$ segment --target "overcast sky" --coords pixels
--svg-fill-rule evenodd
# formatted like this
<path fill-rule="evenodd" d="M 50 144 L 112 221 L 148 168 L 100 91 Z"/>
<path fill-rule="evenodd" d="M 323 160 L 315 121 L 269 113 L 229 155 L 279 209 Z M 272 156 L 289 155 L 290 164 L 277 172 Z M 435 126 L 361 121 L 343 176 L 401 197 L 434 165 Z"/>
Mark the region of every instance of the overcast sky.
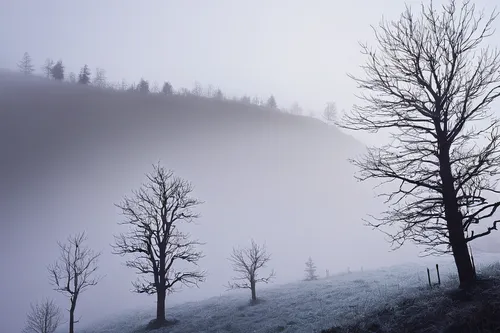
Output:
<path fill-rule="evenodd" d="M 229 94 L 251 94 L 266 98 L 272 93 L 276 95 L 278 104 L 286 107 L 296 100 L 307 110 L 322 110 L 326 101 L 336 101 L 340 109 L 350 107 L 354 102 L 355 85 L 345 74 L 349 72 L 356 74 L 363 61 L 358 42 L 372 40 L 371 24 L 376 24 L 384 14 L 387 18 L 396 18 L 404 8 L 404 0 L 357 0 L 343 1 L 321 0 L 255 0 L 251 1 L 233 0 L 192 0 L 176 1 L 154 0 L 143 1 L 125 0 L 89 0 L 80 2 L 57 0 L 3 0 L 0 5 L 0 67 L 13 68 L 26 50 L 32 55 L 38 69 L 47 57 L 63 60 L 69 71 L 77 72 L 85 62 L 93 69 L 100 67 L 106 69 L 109 79 L 119 81 L 124 78 L 129 82 L 137 82 L 141 77 L 160 84 L 167 79 L 176 87 L 192 87 L 195 81 L 220 87 Z M 476 1 L 480 7 L 493 8 L 495 0 Z M 412 5 L 418 5 L 420 1 L 406 1 Z"/>

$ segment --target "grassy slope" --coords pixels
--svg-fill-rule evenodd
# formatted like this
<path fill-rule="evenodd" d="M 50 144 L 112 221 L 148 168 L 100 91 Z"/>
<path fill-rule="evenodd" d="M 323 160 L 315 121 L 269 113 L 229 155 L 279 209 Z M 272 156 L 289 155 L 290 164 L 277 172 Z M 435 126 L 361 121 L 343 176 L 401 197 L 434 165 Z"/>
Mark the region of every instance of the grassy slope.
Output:
<path fill-rule="evenodd" d="M 410 264 L 397 266 L 376 270 L 339 275 L 312 282 L 301 282 L 268 288 L 259 291 L 263 302 L 253 306 L 249 306 L 247 294 L 229 294 L 195 303 L 187 303 L 176 306 L 169 310 L 171 320 L 178 320 L 176 324 L 158 332 L 181 333 L 201 332 L 212 333 L 218 332 L 249 333 L 295 332 L 299 333 L 318 332 L 332 326 L 338 327 L 325 331 L 330 333 L 345 332 L 379 332 L 441 332 L 447 327 L 472 313 L 481 307 L 480 302 L 472 303 L 454 302 L 449 294 L 456 285 L 453 263 L 449 260 L 441 260 L 442 284 L 440 288 L 428 289 L 425 265 Z M 144 310 L 118 316 L 86 327 L 84 333 L 96 333 L 100 332 L 115 333 L 121 332 L 126 333 L 139 331 L 153 318 L 154 308 Z M 478 258 L 481 275 L 500 274 L 500 265 L 489 266 L 497 258 L 493 255 L 482 255 Z M 500 296 L 500 290 L 496 289 L 497 296 Z"/>

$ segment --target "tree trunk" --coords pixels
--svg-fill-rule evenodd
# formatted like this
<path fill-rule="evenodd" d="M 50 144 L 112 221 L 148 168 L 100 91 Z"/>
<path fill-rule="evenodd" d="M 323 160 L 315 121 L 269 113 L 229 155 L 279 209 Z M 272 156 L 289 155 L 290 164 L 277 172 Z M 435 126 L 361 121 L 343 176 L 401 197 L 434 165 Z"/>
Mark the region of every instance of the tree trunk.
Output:
<path fill-rule="evenodd" d="M 69 312 L 69 333 L 74 333 L 74 314 L 76 306 L 76 301 L 74 302 L 72 302 L 71 305 Z"/>
<path fill-rule="evenodd" d="M 165 308 L 166 292 L 162 287 L 157 293 L 157 309 L 156 320 L 156 324 L 161 325 L 165 323 L 166 321 L 165 312 Z"/>
<path fill-rule="evenodd" d="M 455 262 L 458 272 L 460 284 L 459 288 L 465 290 L 469 289 L 476 283 L 475 274 L 470 257 L 469 251 L 462 231 L 453 238 L 451 237 L 452 232 L 450 229 L 450 241 L 452 248 L 454 258 Z"/>
<path fill-rule="evenodd" d="M 251 289 L 252 297 L 252 301 L 256 301 L 257 300 L 256 295 L 256 283 L 253 281 L 251 281 Z"/>
<path fill-rule="evenodd" d="M 459 209 L 454 185 L 449 156 L 449 147 L 441 148 L 439 159 L 440 165 L 440 174 L 442 182 L 443 198 L 448 231 L 449 235 L 449 241 L 458 273 L 460 284 L 459 289 L 468 289 L 475 284 L 475 276 L 469 252 L 465 238 L 462 223 L 462 215 Z"/>
<path fill-rule="evenodd" d="M 166 288 L 166 282 L 165 278 L 166 274 L 166 269 L 165 265 L 166 259 L 166 245 L 165 240 L 159 244 L 159 262 L 158 273 L 156 277 L 158 283 L 156 284 L 157 298 L 157 308 L 156 323 L 159 327 L 166 323 L 165 310 Z M 165 223 L 164 217 L 162 215 L 162 223 Z"/>

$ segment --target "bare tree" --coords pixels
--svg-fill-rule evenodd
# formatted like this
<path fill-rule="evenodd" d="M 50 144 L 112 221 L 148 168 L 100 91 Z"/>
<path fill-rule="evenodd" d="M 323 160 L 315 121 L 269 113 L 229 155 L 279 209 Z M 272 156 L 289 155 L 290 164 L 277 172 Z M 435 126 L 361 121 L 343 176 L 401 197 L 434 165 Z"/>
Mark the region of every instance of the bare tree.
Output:
<path fill-rule="evenodd" d="M 389 129 L 391 135 L 389 143 L 383 146 L 370 148 L 365 156 L 352 161 L 361 170 L 357 176 L 360 180 L 377 179 L 390 184 L 383 186 L 380 195 L 386 198 L 389 208 L 381 217 L 372 217 L 368 224 L 382 230 L 390 236 L 394 247 L 398 248 L 408 240 L 424 245 L 427 253 L 452 253 L 457 267 L 461 288 L 467 289 L 476 282 L 467 243 L 496 229 L 498 221 L 494 216 L 500 202 L 490 200 L 499 192 L 497 188 L 500 160 L 499 120 L 490 111 L 489 106 L 500 94 L 500 51 L 481 47 L 484 40 L 493 34 L 492 25 L 497 15 L 476 14 L 475 7 L 467 0 L 460 7 L 452 0 L 439 11 L 431 4 L 421 7 L 421 15 L 416 17 L 408 6 L 397 22 L 381 22 L 375 33 L 378 47 L 375 51 L 363 45 L 363 53 L 368 59 L 364 67 L 366 78 L 353 78 L 366 93 L 361 96 L 364 106 L 355 106 L 350 114 L 344 115 L 341 127 L 372 132 Z M 465 235 L 471 226 L 477 231 L 474 235 Z"/>
<path fill-rule="evenodd" d="M 151 88 L 151 93 L 155 93 L 156 94 L 160 92 L 160 89 L 158 83 L 155 81 L 154 81 Z"/>
<path fill-rule="evenodd" d="M 203 257 L 202 253 L 195 248 L 202 243 L 191 239 L 189 234 L 178 229 L 181 224 L 193 222 L 200 216 L 192 210 L 202 202 L 190 196 L 193 188 L 190 183 L 178 177 L 158 164 L 153 166 L 154 170 L 147 177 L 148 182 L 137 191 L 133 191 L 133 197 L 126 197 L 119 207 L 125 217 L 125 221 L 119 224 L 129 226 L 129 232 L 115 236 L 114 254 L 123 255 L 132 255 L 132 259 L 126 261 L 126 265 L 145 276 L 133 283 L 136 293 L 157 294 L 157 311 L 154 325 L 158 327 L 165 324 L 165 302 L 167 293 L 173 293 L 178 285 L 196 286 L 203 281 L 206 273 L 197 269 L 179 268 L 178 263 L 187 263 L 197 266 L 198 261 Z"/>
<path fill-rule="evenodd" d="M 199 96 L 203 96 L 203 88 L 200 82 L 196 81 L 194 84 L 194 86 L 191 92 L 193 94 L 191 95 Z"/>
<path fill-rule="evenodd" d="M 259 106 L 263 105 L 263 101 L 259 98 L 260 97 L 254 96 L 251 101 L 252 104 Z"/>
<path fill-rule="evenodd" d="M 30 303 L 30 311 L 27 315 L 27 318 L 25 328 L 23 329 L 23 333 L 54 333 L 57 328 L 61 323 L 62 319 L 62 315 L 60 309 L 55 304 L 52 300 L 45 299 L 40 303 L 34 305 Z"/>
<path fill-rule="evenodd" d="M 302 115 L 303 111 L 303 110 L 300 106 L 298 102 L 295 102 L 291 105 L 290 109 L 290 113 L 296 115 Z"/>
<path fill-rule="evenodd" d="M 74 83 L 78 82 L 76 80 L 76 74 L 74 72 L 70 72 L 69 75 L 69 77 L 68 78 L 70 83 Z"/>
<path fill-rule="evenodd" d="M 305 273 L 306 271 L 306 279 L 307 281 L 316 280 L 318 279 L 318 277 L 316 273 L 316 267 L 311 257 L 309 257 L 305 264 L 306 266 Z"/>
<path fill-rule="evenodd" d="M 46 77 L 47 78 L 51 78 L 52 70 L 52 69 L 54 65 L 55 64 L 53 60 L 49 58 L 47 58 L 44 64 L 41 69 L 42 69 L 42 71 Z"/>
<path fill-rule="evenodd" d="M 25 52 L 22 59 L 21 60 L 18 64 L 18 67 L 21 72 L 26 75 L 31 75 L 34 71 L 34 66 L 33 66 L 31 57 L 28 52 Z"/>
<path fill-rule="evenodd" d="M 181 96 L 188 96 L 192 95 L 191 91 L 189 89 L 185 88 L 181 88 L 179 89 L 177 94 Z"/>
<path fill-rule="evenodd" d="M 327 104 L 323 112 L 322 116 L 324 120 L 327 124 L 331 124 L 335 122 L 337 120 L 337 116 L 338 114 L 336 104 L 333 102 L 327 102 Z"/>
<path fill-rule="evenodd" d="M 78 299 L 80 295 L 91 286 L 95 286 L 101 278 L 95 274 L 98 268 L 97 263 L 101 253 L 97 253 L 83 244 L 87 239 L 86 234 L 84 232 L 68 237 L 67 243 L 58 242 L 60 250 L 60 257 L 56 263 L 48 267 L 50 281 L 57 291 L 68 297 L 70 301 L 69 316 L 69 333 L 74 333 L 74 324 L 79 322 L 75 320 L 74 315 Z"/>
<path fill-rule="evenodd" d="M 121 81 L 119 90 L 124 91 L 126 91 L 128 86 L 126 81 L 125 79 L 121 79 L 123 80 Z"/>
<path fill-rule="evenodd" d="M 267 265 L 271 258 L 271 255 L 267 251 L 265 245 L 260 246 L 252 239 L 250 248 L 233 248 L 233 251 L 229 260 L 231 261 L 233 269 L 237 276 L 233 278 L 233 282 L 228 282 L 228 289 L 250 289 L 253 303 L 257 300 L 256 291 L 256 284 L 261 282 L 264 283 L 269 283 L 275 276 L 274 269 L 265 277 L 259 277 L 259 271 Z"/>
<path fill-rule="evenodd" d="M 100 68 L 96 68 L 95 75 L 93 81 L 93 85 L 100 88 L 105 88 L 107 84 L 106 73 L 106 72 L 104 69 Z"/>
<path fill-rule="evenodd" d="M 206 97 L 210 98 L 214 97 L 216 90 L 212 84 L 209 84 L 207 87 L 205 94 Z"/>

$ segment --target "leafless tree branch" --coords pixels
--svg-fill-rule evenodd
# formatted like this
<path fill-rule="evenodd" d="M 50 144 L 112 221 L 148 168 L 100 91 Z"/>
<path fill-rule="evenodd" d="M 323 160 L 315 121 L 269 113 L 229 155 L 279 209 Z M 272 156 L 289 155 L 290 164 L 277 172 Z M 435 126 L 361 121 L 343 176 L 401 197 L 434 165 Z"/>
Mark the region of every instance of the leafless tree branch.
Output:
<path fill-rule="evenodd" d="M 30 311 L 27 315 L 27 318 L 25 328 L 23 329 L 23 333 L 54 333 L 62 321 L 62 315 L 60 310 L 55 303 L 51 300 L 46 299 L 41 302 L 34 305 L 30 303 Z"/>

